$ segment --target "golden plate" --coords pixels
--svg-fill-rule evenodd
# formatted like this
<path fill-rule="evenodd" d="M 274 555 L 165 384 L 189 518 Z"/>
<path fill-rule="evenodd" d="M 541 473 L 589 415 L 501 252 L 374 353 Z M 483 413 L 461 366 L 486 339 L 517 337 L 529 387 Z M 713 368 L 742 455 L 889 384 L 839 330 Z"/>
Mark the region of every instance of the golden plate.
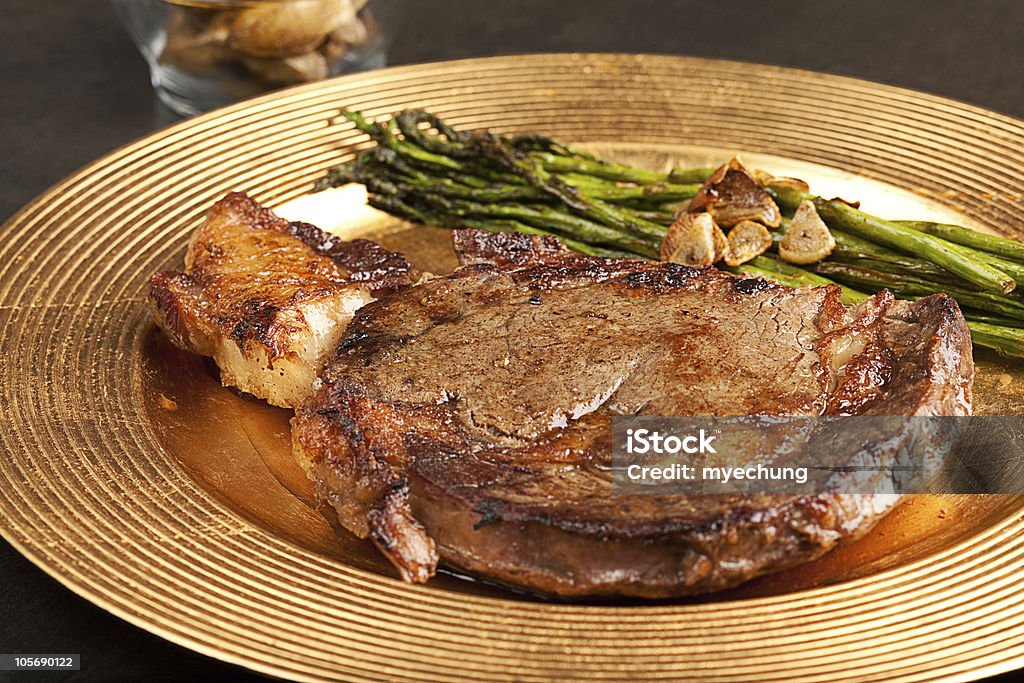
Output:
<path fill-rule="evenodd" d="M 323 170 L 368 144 L 349 126 L 327 124 L 342 105 L 381 115 L 409 106 L 426 106 L 458 125 L 545 132 L 636 163 L 717 162 L 740 150 L 754 163 L 807 178 L 820 191 L 862 199 L 869 210 L 890 215 L 945 218 L 1008 234 L 1024 235 L 1024 122 L 961 103 L 862 81 L 779 68 L 686 58 L 624 55 L 537 55 L 396 68 L 292 89 L 183 122 L 119 150 L 77 173 L 23 209 L 0 229 L 0 521 L 4 537 L 63 584 L 122 618 L 194 650 L 278 676 L 308 680 L 537 681 L 599 680 L 969 680 L 1024 665 L 1024 496 L 912 497 L 867 537 L 816 562 L 704 599 L 656 603 L 557 604 L 447 576 L 418 587 L 403 585 L 365 544 L 335 533 L 309 505 L 310 488 L 287 452 L 287 414 L 220 388 L 205 361 L 174 351 L 152 327 L 142 297 L 149 273 L 179 264 L 188 235 L 212 201 L 238 188 L 293 217 L 313 217 L 345 235 L 370 235 L 434 271 L 452 265 L 444 231 L 412 228 L 354 207 L 345 192 L 300 199 Z M 1024 372 L 983 354 L 977 385 L 978 413 L 1024 414 Z"/>

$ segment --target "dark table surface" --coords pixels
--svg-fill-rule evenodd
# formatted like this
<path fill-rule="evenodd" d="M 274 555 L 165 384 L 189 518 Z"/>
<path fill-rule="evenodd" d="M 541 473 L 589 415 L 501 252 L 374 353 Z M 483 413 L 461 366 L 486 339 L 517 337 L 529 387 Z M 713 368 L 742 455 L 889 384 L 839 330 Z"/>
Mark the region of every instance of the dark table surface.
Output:
<path fill-rule="evenodd" d="M 389 58 L 392 64 L 531 52 L 574 51 L 652 52 L 728 58 L 832 72 L 930 91 L 1024 118 L 1024 2 L 1017 0 L 797 0 L 770 2 L 759 0 L 394 0 L 403 15 Z M 46 3 L 35 0 L 3 0 L 0 24 L 0 128 L 4 152 L 0 158 L 0 219 L 7 216 L 68 173 L 114 148 L 176 120 L 152 95 L 145 65 L 104 0 Z M 82 671 L 76 674 L 0 674 L 0 680 L 176 681 L 252 680 L 260 677 L 175 646 L 117 619 L 69 592 L 0 540 L 0 653 L 82 653 Z"/>

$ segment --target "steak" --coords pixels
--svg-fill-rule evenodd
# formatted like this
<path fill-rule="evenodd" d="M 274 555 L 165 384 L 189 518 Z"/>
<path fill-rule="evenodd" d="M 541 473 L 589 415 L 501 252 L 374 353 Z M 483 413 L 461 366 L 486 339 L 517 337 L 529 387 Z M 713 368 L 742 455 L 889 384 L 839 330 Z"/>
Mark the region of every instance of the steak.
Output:
<path fill-rule="evenodd" d="M 220 369 L 222 382 L 284 407 L 297 407 L 310 395 L 315 380 L 327 357 L 331 355 L 353 312 L 379 294 L 410 285 L 415 274 L 405 257 L 366 240 L 343 241 L 309 224 L 284 220 L 242 193 L 231 193 L 214 205 L 196 231 L 186 253 L 184 271 L 171 270 L 155 274 L 150 280 L 149 301 L 156 321 L 175 345 L 193 353 L 213 357 Z"/>
<path fill-rule="evenodd" d="M 610 478 L 612 417 L 623 415 L 964 415 L 970 413 L 973 366 L 969 331 L 954 299 L 940 294 L 909 303 L 881 292 L 853 310 L 841 305 L 837 286 L 789 289 L 762 279 L 739 278 L 716 270 L 628 259 L 610 260 L 570 254 L 549 238 L 458 231 L 455 237 L 463 268 L 382 298 L 358 310 L 322 376 L 322 386 L 293 418 L 294 452 L 343 526 L 361 537 L 369 537 L 408 582 L 426 582 L 440 562 L 502 584 L 562 596 L 623 595 L 655 598 L 713 591 L 820 556 L 841 541 L 864 534 L 899 500 L 897 495 L 613 495 Z"/>

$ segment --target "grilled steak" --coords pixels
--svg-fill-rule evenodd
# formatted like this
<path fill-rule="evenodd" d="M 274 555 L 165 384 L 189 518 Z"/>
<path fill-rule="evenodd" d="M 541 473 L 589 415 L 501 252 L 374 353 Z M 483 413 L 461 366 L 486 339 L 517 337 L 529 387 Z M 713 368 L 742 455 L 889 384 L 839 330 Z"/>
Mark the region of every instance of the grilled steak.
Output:
<path fill-rule="evenodd" d="M 740 279 L 716 270 L 634 260 L 607 260 L 568 254 L 549 239 L 459 231 L 456 240 L 467 266 L 376 301 L 358 311 L 322 377 L 322 385 L 292 422 L 295 452 L 344 526 L 361 537 L 369 536 L 408 581 L 426 581 L 441 558 L 449 565 L 508 585 L 565 596 L 613 594 L 652 597 L 691 594 L 727 588 L 757 575 L 813 559 L 843 540 L 864 533 L 897 502 L 897 496 L 823 494 L 814 496 L 756 495 L 700 496 L 612 495 L 610 476 L 610 421 L 615 415 L 816 415 L 821 414 L 962 415 L 970 412 L 973 366 L 968 329 L 953 299 L 939 294 L 909 304 L 880 293 L 852 311 L 840 304 L 838 287 L 788 289 L 760 279 Z"/>
<path fill-rule="evenodd" d="M 297 407 L 307 398 L 326 357 L 333 351 L 353 312 L 377 295 L 409 285 L 414 272 L 404 257 L 366 240 L 343 241 L 309 224 L 285 221 L 241 193 L 230 194 L 213 206 L 196 232 L 186 254 L 184 271 L 164 271 L 151 277 L 149 299 L 157 323 L 177 346 L 197 354 L 214 357 L 224 382 L 280 406 Z"/>

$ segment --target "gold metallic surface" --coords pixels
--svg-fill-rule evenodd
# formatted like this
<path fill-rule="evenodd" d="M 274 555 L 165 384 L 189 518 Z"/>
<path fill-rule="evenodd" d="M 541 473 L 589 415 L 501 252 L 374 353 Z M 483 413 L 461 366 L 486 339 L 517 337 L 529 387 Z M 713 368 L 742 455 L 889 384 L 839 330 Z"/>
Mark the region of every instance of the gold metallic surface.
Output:
<path fill-rule="evenodd" d="M 1005 234 L 1024 235 L 1024 122 L 950 100 L 840 77 L 737 63 L 657 56 L 549 55 L 467 61 L 389 69 L 296 88 L 195 118 L 126 146 L 67 179 L 11 218 L 0 231 L 0 531 L 30 559 L 76 592 L 135 624 L 201 652 L 279 676 L 304 680 L 529 681 L 610 680 L 970 680 L 1024 665 L 1024 496 L 915 497 L 895 511 L 870 536 L 813 563 L 707 599 L 651 604 L 554 604 L 446 576 L 423 586 L 404 586 L 365 544 L 335 533 L 309 505 L 310 487 L 287 455 L 287 414 L 221 388 L 205 361 L 174 351 L 151 327 L 141 294 L 149 273 L 179 264 L 188 235 L 208 206 L 229 190 L 244 190 L 287 213 L 337 217 L 329 227 L 341 233 L 371 235 L 435 271 L 452 266 L 443 231 L 409 227 L 348 209 L 328 196 L 300 199 L 323 170 L 368 144 L 351 126 L 326 123 L 342 105 L 381 115 L 409 106 L 426 106 L 458 125 L 536 131 L 591 145 L 600 152 L 653 167 L 678 160 L 718 162 L 739 150 L 751 164 L 804 176 L 819 192 L 863 199 L 868 210 L 893 217 L 947 218 Z M 1024 374 L 982 354 L 977 385 L 978 413 L 1024 414 Z"/>

